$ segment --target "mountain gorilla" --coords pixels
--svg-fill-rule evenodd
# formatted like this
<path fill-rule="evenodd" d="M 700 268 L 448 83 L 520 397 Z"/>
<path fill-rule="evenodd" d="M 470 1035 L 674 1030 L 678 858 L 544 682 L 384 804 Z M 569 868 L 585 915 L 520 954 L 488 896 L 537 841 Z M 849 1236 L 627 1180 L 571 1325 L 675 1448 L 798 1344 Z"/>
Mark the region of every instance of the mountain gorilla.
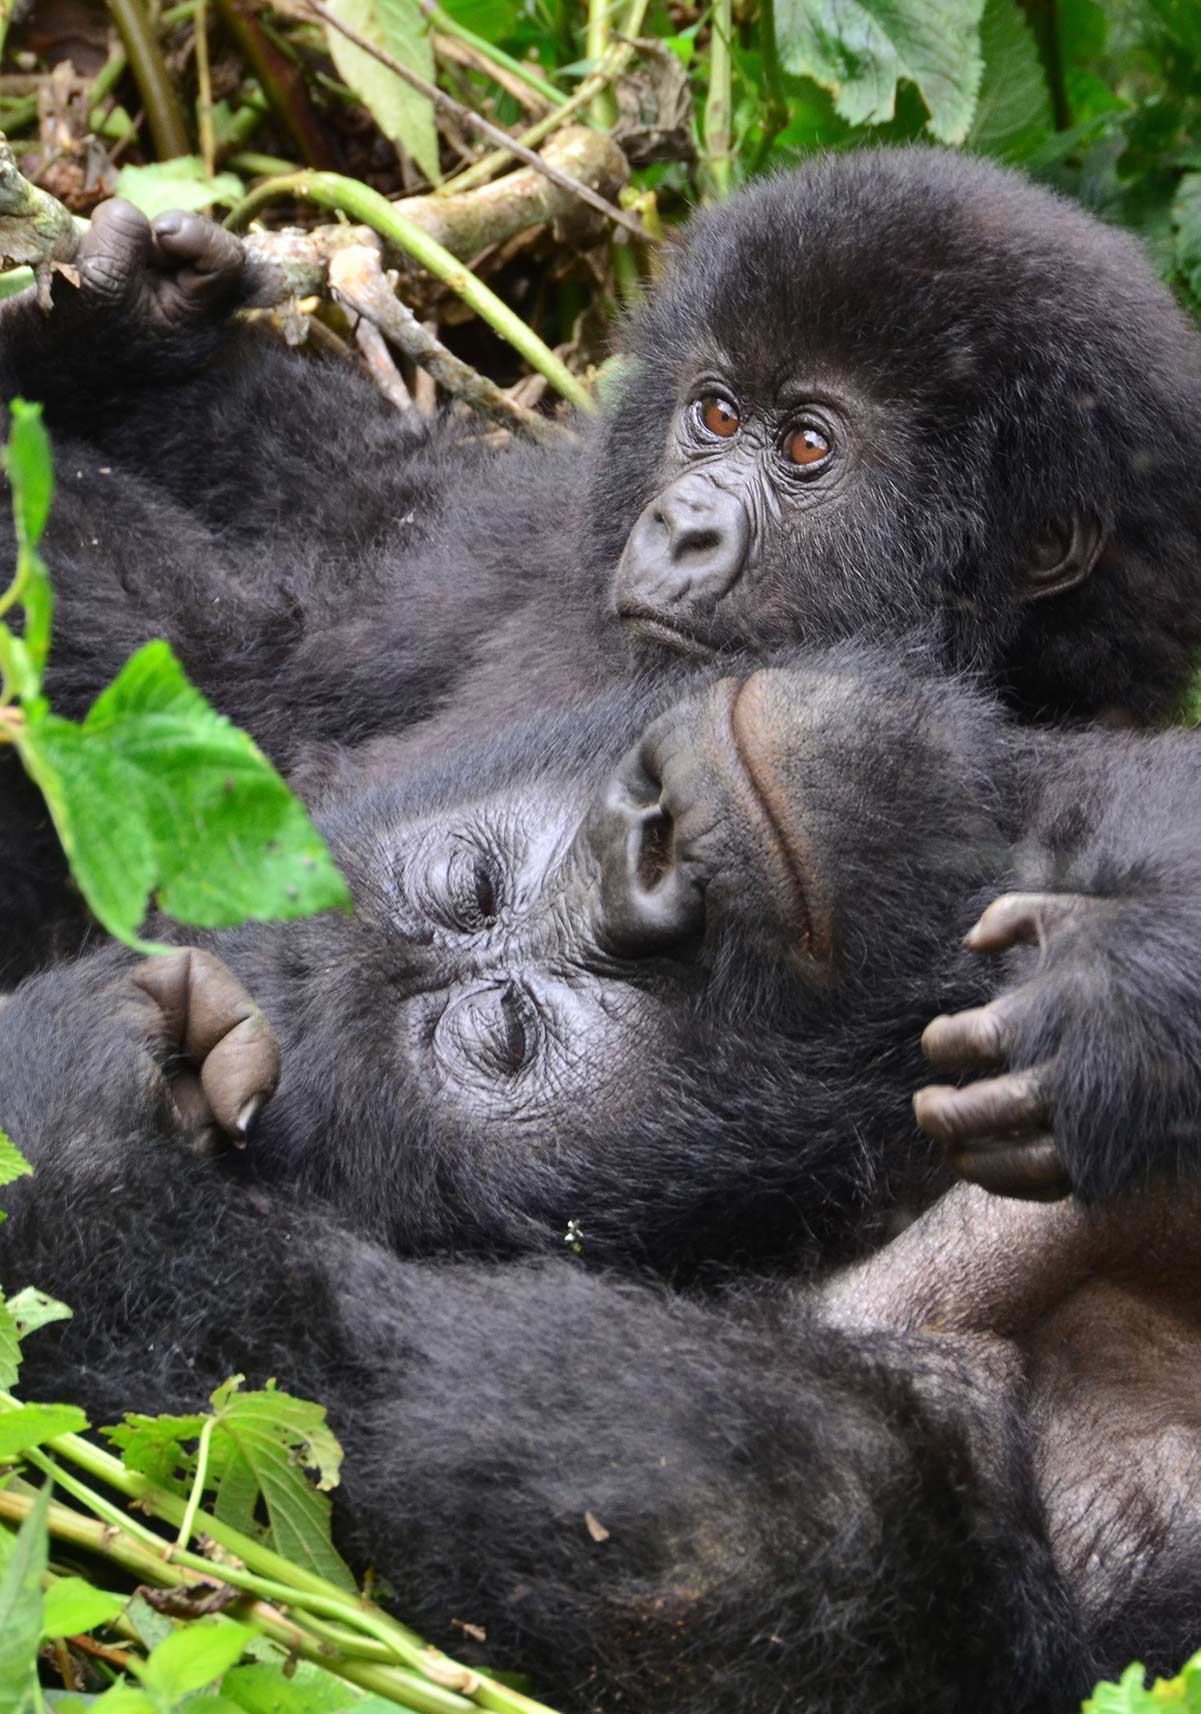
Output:
<path fill-rule="evenodd" d="M 563 1707 L 687 1713 L 1061 1710 L 1131 1655 L 1174 1666 L 1197 1638 L 1196 1285 L 1187 1197 L 1088 1215 L 1074 1202 L 1040 1210 L 958 1189 L 852 1271 L 801 1283 L 824 1263 L 873 1248 L 896 1213 L 930 1201 L 941 1175 L 908 1110 L 920 1020 L 980 998 L 987 985 L 959 934 L 985 899 L 1012 882 L 1073 892 L 1084 935 L 1061 934 L 1024 984 L 1025 1014 L 1050 1023 L 1059 1083 L 1093 1120 L 1144 1121 L 1140 1145 L 1196 1118 L 1198 1067 L 1163 1055 L 1197 1028 L 1199 749 L 1191 739 L 1016 734 L 993 704 L 951 682 L 843 649 L 793 667 L 704 676 L 682 703 L 667 690 L 616 693 L 586 715 L 556 716 L 329 805 L 323 826 L 355 889 L 357 915 L 231 931 L 147 965 L 114 948 L 32 978 L 0 1008 L 0 1114 L 37 1173 L 6 1191 L 0 1275 L 63 1293 L 77 1316 L 28 1342 L 24 1383 L 33 1397 L 69 1393 L 103 1421 L 122 1409 L 191 1410 L 230 1371 L 323 1398 L 349 1455 L 335 1503 L 345 1550 L 394 1582 L 403 1614 L 458 1652 L 454 1620 L 482 1628 L 489 1663 L 522 1666 Z M 212 1164 L 175 1145 L 246 1135 L 253 1148 Z M 1107 979 L 1097 1018 L 1082 1005 L 1080 959 Z M 1091 768 L 1070 826 L 1058 815 L 1062 783 Z M 1030 1188 L 1046 1188 L 1046 1149 L 1030 1143 Z M 1179 1080 L 1146 1097 L 1163 1062 Z M 569 1221 L 583 1254 L 562 1253 Z"/>
<path fill-rule="evenodd" d="M 237 240 L 190 215 L 162 215 L 153 228 L 125 203 L 99 210 L 80 258 L 80 289 L 59 280 L 51 318 L 26 301 L 0 315 L 0 388 L 44 400 L 62 481 L 47 546 L 60 601 L 52 695 L 65 713 L 80 711 L 141 640 L 166 634 L 199 684 L 312 793 L 322 767 L 301 748 L 391 735 L 392 764 L 540 706 L 558 705 L 668 658 L 807 640 L 914 635 L 941 665 L 978 670 L 1028 714 L 1163 713 L 1180 693 L 1201 633 L 1201 371 L 1195 337 L 1131 240 L 1009 173 L 950 152 L 909 149 L 825 157 L 698 217 L 667 280 L 629 331 L 632 360 L 623 387 L 571 450 L 486 450 L 453 430 L 395 412 L 361 375 L 310 362 L 228 319 L 261 283 Z M 38 805 L 10 764 L 0 862 L 11 902 L 0 981 L 79 933 Z M 47 924 L 41 945 L 30 945 L 29 923 Z"/>

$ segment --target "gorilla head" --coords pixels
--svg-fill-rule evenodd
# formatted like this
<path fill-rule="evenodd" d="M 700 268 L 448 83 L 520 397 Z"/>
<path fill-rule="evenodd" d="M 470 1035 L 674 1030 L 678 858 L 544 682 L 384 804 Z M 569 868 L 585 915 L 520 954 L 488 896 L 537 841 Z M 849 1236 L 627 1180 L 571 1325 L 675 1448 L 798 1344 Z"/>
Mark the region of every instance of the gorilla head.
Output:
<path fill-rule="evenodd" d="M 632 332 L 636 367 L 595 461 L 592 527 L 598 564 L 617 568 L 612 599 L 633 636 L 699 654 L 723 646 L 934 627 L 943 660 L 1001 675 L 1027 707 L 1093 712 L 1112 702 L 1145 714 L 1177 693 L 1201 633 L 1201 513 L 1195 474 L 1201 462 L 1201 369 L 1196 338 L 1132 240 L 1016 176 L 959 155 L 920 148 L 827 157 L 747 192 L 691 224 L 683 254 Z"/>
<path fill-rule="evenodd" d="M 252 1155 L 260 1170 L 330 1196 L 401 1248 L 448 1241 L 503 1250 L 560 1241 L 570 1219 L 582 1223 L 591 1251 L 699 1257 L 844 1234 L 876 1192 L 914 1167 L 910 1090 L 918 1079 L 917 1040 L 931 1011 L 975 990 L 957 943 L 980 889 L 996 879 L 1008 836 L 999 807 L 1007 734 L 993 711 L 948 683 L 913 679 L 903 667 L 832 654 L 803 666 L 729 674 L 660 712 L 680 691 L 629 692 L 449 757 L 434 771 L 357 786 L 327 812 L 323 826 L 357 899 L 355 916 L 241 930 L 214 942 L 273 1021 L 283 1049 L 284 1079 L 256 1134 Z"/>

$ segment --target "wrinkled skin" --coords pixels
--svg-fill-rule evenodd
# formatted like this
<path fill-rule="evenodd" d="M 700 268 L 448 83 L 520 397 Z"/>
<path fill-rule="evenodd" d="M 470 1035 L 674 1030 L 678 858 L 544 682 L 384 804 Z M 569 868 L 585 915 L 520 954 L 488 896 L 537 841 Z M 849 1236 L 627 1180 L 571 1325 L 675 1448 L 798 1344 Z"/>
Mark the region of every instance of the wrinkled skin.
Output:
<path fill-rule="evenodd" d="M 984 998 L 983 972 L 955 942 L 994 881 L 1010 840 L 1003 785 L 1012 766 L 1009 731 L 988 705 L 879 659 L 830 656 L 803 666 L 720 675 L 680 703 L 671 687 L 608 699 L 571 720 L 521 729 L 489 747 L 469 747 L 409 780 L 362 778 L 320 818 L 356 901 L 355 915 L 246 927 L 205 938 L 272 1023 L 283 1059 L 278 1092 L 253 1124 L 253 1147 L 229 1169 L 335 1202 L 350 1221 L 404 1251 L 453 1246 L 502 1253 L 561 1245 L 569 1220 L 583 1223 L 592 1256 L 622 1255 L 676 1271 L 754 1253 L 765 1259 L 855 1249 L 900 1193 L 940 1176 L 939 1151 L 919 1139 L 907 1101 L 920 1072 L 919 1035 L 928 1014 Z M 129 955 L 114 950 L 78 967 L 85 993 L 124 977 Z M 898 827 L 922 825 L 923 863 L 895 845 Z M 261 1092 L 257 1085 L 224 1096 L 224 1113 L 238 1113 Z M 51 972 L 42 991 L 54 1017 L 58 992 Z"/>
<path fill-rule="evenodd" d="M 65 713 L 79 712 L 147 636 L 168 635 L 196 681 L 315 797 L 340 769 L 343 744 L 374 740 L 397 767 L 540 706 L 562 705 L 673 658 L 859 636 L 899 643 L 937 664 L 975 669 L 1025 712 L 1148 716 L 1172 705 L 1201 636 L 1200 372 L 1194 335 L 1130 240 L 1014 176 L 958 155 L 926 149 L 829 157 L 700 217 L 656 298 L 628 331 L 633 360 L 623 391 L 571 449 L 487 451 L 454 429 L 395 412 L 354 372 L 311 362 L 229 323 L 229 307 L 261 296 L 262 281 L 233 240 L 190 215 L 163 215 L 152 229 L 125 204 L 99 211 L 84 247 L 79 292 L 60 280 L 51 318 L 20 302 L 0 313 L 0 387 L 44 399 L 63 478 L 47 547 L 60 598 L 52 692 Z M 1 866 L 14 898 L 0 981 L 71 945 L 80 929 L 40 808 L 9 765 Z"/>
<path fill-rule="evenodd" d="M 6 1189 L 0 1276 L 7 1289 L 31 1279 L 75 1304 L 76 1318 L 29 1341 L 23 1380 L 30 1396 L 75 1396 L 101 1421 L 126 1408 L 190 1410 L 231 1371 L 323 1398 L 349 1455 L 335 1504 L 343 1549 L 394 1583 L 403 1616 L 461 1655 L 463 1621 L 484 1628 L 487 1661 L 534 1672 L 538 1691 L 570 1710 L 849 1714 L 861 1709 L 1053 1713 L 1134 1654 L 1168 1669 L 1196 1640 L 1195 1289 L 1185 1241 L 1196 1215 L 1180 1195 L 1091 1217 L 1074 1202 L 1038 1209 L 960 1189 L 855 1268 L 803 1287 L 788 1277 L 878 1245 L 893 1212 L 929 1200 L 939 1173 L 907 1119 L 921 1021 L 981 1002 L 988 966 L 954 939 L 1000 887 L 1028 884 L 1039 861 L 1112 912 L 1145 911 L 1168 932 L 1171 901 L 1194 895 L 1195 832 L 1152 874 L 1137 840 L 1199 800 L 1190 739 L 1024 739 L 962 688 L 843 650 L 797 667 L 713 677 L 686 695 L 633 695 L 453 756 L 409 783 L 364 781 L 323 820 L 358 900 L 356 917 L 244 928 L 150 965 L 113 949 L 28 980 L 0 1009 L 0 1110 L 36 1175 Z M 1155 1042 L 1164 988 L 1115 961 L 1130 1072 Z M 1055 825 L 1055 769 L 1092 776 L 1091 820 Z M 1058 1046 L 1085 1082 L 1105 1044 L 1068 1032 Z M 1172 923 L 1182 971 L 1195 969 L 1201 932 L 1185 910 Z M 568 1219 L 583 1229 L 578 1259 L 562 1253 Z"/>

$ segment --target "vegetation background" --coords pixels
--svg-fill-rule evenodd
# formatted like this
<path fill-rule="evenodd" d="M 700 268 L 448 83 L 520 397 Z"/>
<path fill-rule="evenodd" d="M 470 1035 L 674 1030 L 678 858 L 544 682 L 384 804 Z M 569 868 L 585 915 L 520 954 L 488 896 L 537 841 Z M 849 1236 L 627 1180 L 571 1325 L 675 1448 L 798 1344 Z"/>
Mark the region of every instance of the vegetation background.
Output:
<path fill-rule="evenodd" d="M 1015 164 L 1137 233 L 1183 304 L 1201 316 L 1201 0 L 647 0 L 42 0 L 0 0 L 0 181 L 0 237 L 11 263 L 71 263 L 79 217 L 116 192 L 152 213 L 179 206 L 215 211 L 285 266 L 287 290 L 273 311 L 283 337 L 361 362 L 398 404 L 482 409 L 489 434 L 555 435 L 562 400 L 587 409 L 621 340 L 616 317 L 645 291 L 687 211 L 820 149 L 931 140 Z M 274 1391 L 244 1393 L 234 1377 L 196 1417 L 128 1418 L 98 1446 L 76 1406 L 26 1404 L 0 1391 L 0 1714 L 175 1714 L 472 1714 L 550 1714 L 516 1683 L 457 1666 L 359 1593 L 329 1540 L 327 1489 L 337 1481 L 340 1452 L 319 1407 Z M 162 643 L 136 655 L 81 727 L 56 717 L 41 691 L 52 622 L 51 575 L 37 551 L 52 492 L 49 449 L 34 407 L 16 407 L 6 465 L 16 504 L 20 560 L 0 607 L 21 612 L 21 626 L 0 623 L 0 730 L 46 793 L 77 878 L 100 922 L 134 944 L 149 894 L 186 921 L 215 922 L 346 904 L 345 892 L 296 803 L 262 757 L 192 691 Z M 162 794 L 169 788 L 202 808 L 236 765 L 244 788 L 221 852 L 181 851 Z M 1093 1714 L 1201 1708 L 1201 1654 L 1174 1680 L 1147 1689 L 1138 1665 L 1087 1703 Z M 19 1385 L 21 1341 L 70 1310 L 27 1288 L 0 1300 L 0 1390 Z M 116 854 L 90 836 L 100 796 L 124 803 L 130 851 Z M 0 1185 L 29 1169 L 0 1131 Z"/>
<path fill-rule="evenodd" d="M 716 200 L 751 177 L 792 165 L 817 149 L 929 139 L 1016 164 L 1139 234 L 1181 298 L 1201 310 L 1201 5 L 1188 0 L 878 0 L 323 0 L 186 0 L 166 7 L 144 0 L 0 0 L 0 120 L 25 175 L 80 215 L 117 190 L 153 212 L 174 203 L 261 218 L 269 225 L 330 219 L 330 207 L 380 228 L 353 187 L 388 198 L 456 257 L 458 286 L 438 281 L 393 230 L 387 259 L 402 266 L 402 295 L 457 353 L 528 405 L 557 392 L 580 400 L 556 367 L 533 361 L 512 324 L 463 300 L 463 262 L 587 386 L 613 343 L 613 317 L 654 275 L 664 238 L 698 200 Z M 594 192 L 592 206 L 547 184 L 515 205 L 503 175 L 520 163 L 496 148 L 497 129 L 541 150 Z M 345 316 L 322 308 L 314 339 L 348 340 Z M 411 356 L 389 335 L 406 381 L 415 380 Z"/>

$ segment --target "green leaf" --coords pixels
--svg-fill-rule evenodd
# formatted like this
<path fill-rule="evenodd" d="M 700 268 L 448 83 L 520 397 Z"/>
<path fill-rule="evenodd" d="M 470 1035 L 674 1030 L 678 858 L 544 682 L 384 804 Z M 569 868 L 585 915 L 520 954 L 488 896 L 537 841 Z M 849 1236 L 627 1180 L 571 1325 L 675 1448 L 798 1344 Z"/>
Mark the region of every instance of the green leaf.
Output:
<path fill-rule="evenodd" d="M 35 1687 L 37 1651 L 41 1635 L 43 1608 L 41 1581 L 47 1567 L 49 1486 L 40 1489 L 33 1506 L 15 1538 L 4 1532 L 11 1549 L 0 1575 L 0 1714 L 22 1714 Z"/>
<path fill-rule="evenodd" d="M 1201 172 L 1190 172 L 1181 176 L 1172 205 L 1175 265 L 1194 297 L 1201 300 Z"/>
<path fill-rule="evenodd" d="M 154 1609 L 142 1593 L 135 1593 L 126 1608 L 126 1619 L 132 1625 L 146 1653 L 172 1633 L 175 1628 L 170 1618 Z"/>
<path fill-rule="evenodd" d="M 126 1413 L 121 1424 L 103 1427 L 102 1432 L 119 1451 L 126 1469 L 144 1475 L 157 1486 L 179 1494 L 187 1491 L 186 1476 L 194 1463 L 187 1443 L 197 1438 L 206 1420 L 205 1415 L 168 1416 L 150 1416 L 139 1413 Z"/>
<path fill-rule="evenodd" d="M 11 404 L 11 428 L 4 461 L 13 491 L 13 510 L 19 539 L 33 547 L 39 542 L 48 518 L 53 492 L 52 464 L 48 437 L 43 424 L 41 406 L 15 398 Z"/>
<path fill-rule="evenodd" d="M 8 1304 L 0 1292 L 0 1388 L 10 1389 L 16 1384 L 21 1360 L 19 1328 Z"/>
<path fill-rule="evenodd" d="M 364 102 L 384 135 L 404 148 L 431 181 L 440 178 L 438 145 L 432 104 L 387 68 L 326 24 L 327 47 L 342 78 Z M 349 27 L 432 84 L 435 80 L 434 56 L 427 26 L 416 0 L 329 0 L 330 10 Z"/>
<path fill-rule="evenodd" d="M 1054 129 L 1050 96 L 1036 45 L 1018 0 L 986 0 L 981 26 L 983 66 L 976 113 L 966 141 L 969 148 L 1009 162 L 1024 162 L 1043 146 Z"/>
<path fill-rule="evenodd" d="M 4 1131 L 0 1129 L 0 1185 L 11 1182 L 22 1176 L 32 1175 L 33 1168 L 16 1147 Z"/>
<path fill-rule="evenodd" d="M 82 1634 L 118 1616 L 125 1606 L 124 1598 L 95 1587 L 78 1576 L 69 1576 L 54 1581 L 45 1594 L 42 1635 L 45 1640 Z"/>
<path fill-rule="evenodd" d="M 256 1633 L 249 1627 L 221 1620 L 198 1622 L 177 1631 L 154 1648 L 140 1671 L 142 1687 L 156 1701 L 169 1706 L 188 1694 L 201 1689 L 218 1679 L 237 1662 L 247 1644 Z"/>
<path fill-rule="evenodd" d="M 24 610 L 24 634 L 20 638 L 1 626 L 3 653 L 0 658 L 14 690 L 32 713 L 39 705 L 41 678 L 49 648 L 54 599 L 46 567 L 35 547 L 46 525 L 53 493 L 53 473 L 48 439 L 41 418 L 41 407 L 16 398 L 11 404 L 11 429 L 3 460 L 11 485 L 18 548 L 14 592 Z"/>
<path fill-rule="evenodd" d="M 285 1677 L 280 1665 L 260 1663 L 235 1667 L 227 1673 L 222 1685 L 222 1693 L 246 1714 L 339 1714 L 352 1708 L 357 1714 L 374 1698 L 365 1699 L 357 1695 L 342 1681 L 306 1662 L 299 1662 L 293 1676 Z"/>
<path fill-rule="evenodd" d="M 91 1714 L 157 1714 L 155 1705 L 144 1691 L 124 1681 L 118 1681 L 91 1704 Z"/>
<path fill-rule="evenodd" d="M 980 24 L 984 0 L 776 0 L 777 39 L 783 68 L 795 75 L 810 77 L 833 94 L 837 112 L 852 125 L 880 124 L 894 116 L 898 81 L 908 79 L 916 85 L 929 112 L 929 131 L 942 142 L 960 143 L 966 138 L 973 118 L 982 70 Z"/>
<path fill-rule="evenodd" d="M 159 214 L 174 209 L 197 211 L 215 204 L 231 207 L 243 198 L 244 186 L 235 174 L 224 172 L 210 178 L 205 173 L 202 160 L 195 156 L 183 156 L 145 166 L 124 166 L 118 175 L 114 194 L 126 198 L 152 220 Z"/>
<path fill-rule="evenodd" d="M 270 1387 L 260 1392 L 239 1392 L 240 1376 L 218 1387 L 211 1400 L 216 1423 L 210 1441 L 205 1489 L 215 1495 L 212 1508 L 217 1518 L 262 1541 L 278 1553 L 350 1591 L 356 1585 L 330 1539 L 330 1507 L 325 1492 L 337 1483 L 343 1453 L 326 1420 L 325 1408 Z M 206 1419 L 202 1416 L 156 1417 L 128 1413 L 122 1424 L 103 1431 L 120 1450 L 125 1465 L 175 1492 L 187 1492 L 195 1467 L 195 1441 Z M 304 1476 L 303 1469 L 314 1471 L 316 1487 Z M 259 1521 L 260 1502 L 267 1519 L 265 1528 Z"/>
<path fill-rule="evenodd" d="M 22 760 L 45 796 L 75 877 L 97 919 L 114 935 L 134 945 L 153 888 L 162 909 L 187 923 L 211 927 L 231 925 L 247 918 L 288 919 L 335 907 L 350 908 L 349 892 L 300 803 L 250 738 L 213 709 L 188 681 L 168 644 L 152 641 L 133 656 L 79 726 L 47 712 L 29 720 L 16 739 Z"/>
<path fill-rule="evenodd" d="M 68 1305 L 33 1287 L 26 1287 L 12 1297 L 7 1306 L 16 1325 L 17 1336 L 22 1339 L 47 1324 L 72 1318 L 73 1312 Z"/>
<path fill-rule="evenodd" d="M 26 1449 L 38 1446 L 67 1432 L 80 1432 L 89 1426 L 84 1412 L 74 1405 L 29 1403 L 5 1410 L 0 1415 L 0 1462 L 10 1462 Z"/>
<path fill-rule="evenodd" d="M 1201 1653 L 1188 1661 L 1178 1676 L 1170 1680 L 1157 1679 L 1149 1689 L 1144 1687 L 1145 1669 L 1138 1662 L 1127 1668 L 1118 1683 L 1100 1683 L 1083 1706 L 1083 1714 L 1164 1714 L 1164 1710 L 1175 1709 L 1181 1714 L 1201 1714 Z"/>

